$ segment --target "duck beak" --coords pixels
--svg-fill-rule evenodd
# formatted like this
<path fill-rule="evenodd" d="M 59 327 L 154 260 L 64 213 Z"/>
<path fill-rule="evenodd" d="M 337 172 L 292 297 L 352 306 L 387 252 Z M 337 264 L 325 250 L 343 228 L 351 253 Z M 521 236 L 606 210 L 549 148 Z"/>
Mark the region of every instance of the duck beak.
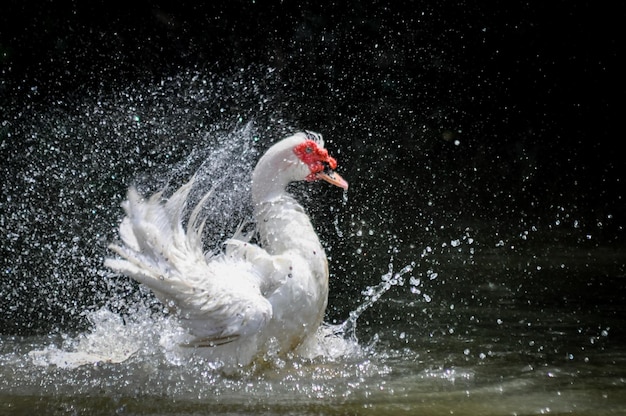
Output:
<path fill-rule="evenodd" d="M 325 170 L 327 171 L 317 173 L 316 176 L 318 178 L 326 181 L 345 190 L 349 189 L 347 181 L 342 178 L 339 174 L 332 170 Z"/>

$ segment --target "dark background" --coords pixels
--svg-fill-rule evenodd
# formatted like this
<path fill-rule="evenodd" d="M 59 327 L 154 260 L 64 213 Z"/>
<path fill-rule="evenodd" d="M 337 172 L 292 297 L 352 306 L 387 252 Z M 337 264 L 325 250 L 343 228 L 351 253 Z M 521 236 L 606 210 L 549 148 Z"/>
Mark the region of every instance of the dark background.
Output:
<path fill-rule="evenodd" d="M 108 2 L 21 2 L 10 0 L 0 5 L 0 130 L 3 183 L 0 227 L 6 236 L 13 232 L 15 214 L 27 209 L 17 203 L 23 187 L 16 174 L 30 168 L 25 154 L 35 140 L 21 133 L 49 108 L 72 114 L 73 102 L 88 97 L 114 95 L 129 85 L 158 83 L 190 70 L 233 81 L 241 70 L 258 80 L 271 97 L 263 110 L 248 108 L 246 98 L 225 95 L 215 98 L 226 108 L 225 125 L 235 113 L 260 120 L 268 127 L 277 116 L 288 119 L 287 125 L 321 131 L 340 156 L 341 170 L 352 185 L 350 201 L 382 237 L 368 243 L 377 250 L 364 267 L 385 268 L 390 246 L 431 241 L 470 225 L 480 230 L 485 246 L 535 227 L 546 230 L 540 243 L 594 248 L 624 246 L 625 204 L 621 119 L 624 89 L 620 26 L 626 17 L 620 6 L 570 1 L 486 3 L 453 2 L 231 1 L 224 2 L 138 1 L 118 6 Z M 27 238 L 6 239 L 1 243 L 5 293 L 13 293 L 12 301 L 4 296 L 4 332 L 47 331 L 67 314 L 33 296 L 50 270 L 43 259 L 51 254 L 34 248 Z M 333 225 L 317 221 L 340 268 L 350 268 L 351 241 L 332 241 Z M 108 185 L 113 188 L 99 196 L 104 201 L 119 195 L 140 169 L 136 166 L 120 173 L 125 180 Z M 98 287 L 65 295 L 87 305 L 102 289 Z M 114 238 L 119 212 L 111 212 L 106 219 L 111 225 L 106 238 Z M 99 261 L 106 244 L 96 248 L 85 247 L 86 255 Z M 179 158 L 193 149 L 181 145 L 170 156 Z M 34 202 L 45 208 L 53 202 L 43 197 Z M 46 233 L 46 225 L 20 225 Z M 312 209 L 312 216 L 323 217 L 325 211 Z M 29 267 L 15 268 L 28 257 Z M 363 287 L 363 282 L 347 282 L 348 286 Z"/>
<path fill-rule="evenodd" d="M 505 6 L 472 5 L 461 2 L 294 2 L 234 1 L 198 5 L 193 2 L 132 2 L 124 7 L 111 7 L 107 2 L 4 2 L 0 19 L 1 103 L 13 110 L 21 104 L 42 103 L 95 89 L 106 91 L 137 80 L 157 80 L 187 68 L 199 68 L 218 74 L 253 65 L 268 65 L 281 73 L 283 101 L 295 103 L 292 118 L 330 134 L 337 128 L 349 140 L 361 141 L 374 126 L 382 139 L 399 145 L 380 148 L 394 153 L 385 169 L 405 169 L 407 161 L 426 158 L 425 148 L 439 153 L 430 158 L 440 160 L 442 151 L 462 165 L 470 161 L 507 191 L 497 189 L 479 198 L 511 200 L 507 203 L 527 205 L 526 199 L 565 198 L 586 206 L 620 202 L 621 196 L 612 192 L 621 186 L 617 120 L 624 88 L 618 56 L 621 46 L 617 31 L 624 12 L 583 2 L 550 2 L 550 6 L 513 2 Z M 462 139 L 463 150 L 433 140 L 457 135 Z M 461 161 L 449 152 L 463 152 Z M 524 175 L 533 177 L 521 186 Z"/>

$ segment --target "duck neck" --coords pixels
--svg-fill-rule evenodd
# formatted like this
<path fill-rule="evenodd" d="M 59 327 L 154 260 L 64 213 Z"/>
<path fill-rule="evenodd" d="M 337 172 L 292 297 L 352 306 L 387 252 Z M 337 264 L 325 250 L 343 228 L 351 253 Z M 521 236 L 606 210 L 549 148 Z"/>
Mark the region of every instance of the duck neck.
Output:
<path fill-rule="evenodd" d="M 290 180 L 285 171 L 288 166 L 287 159 L 288 155 L 286 149 L 277 150 L 274 146 L 266 153 L 262 157 L 258 162 L 252 174 L 252 198 L 255 206 L 264 202 L 278 198 L 285 193 L 285 189 Z"/>
<path fill-rule="evenodd" d="M 285 189 L 290 182 L 278 174 L 272 175 L 267 175 L 265 172 L 255 169 L 253 176 L 252 186 L 251 190 L 252 194 L 252 201 L 255 207 L 268 202 L 281 199 L 282 196 L 288 195 Z"/>
<path fill-rule="evenodd" d="M 304 251 L 306 254 L 323 255 L 324 251 L 305 210 L 296 200 L 287 193 L 283 193 L 282 195 L 272 200 L 266 201 L 255 205 L 255 215 L 259 237 L 264 248 L 273 255 L 292 250 Z"/>
<path fill-rule="evenodd" d="M 301 205 L 285 191 L 287 186 L 291 181 L 306 177 L 309 169 L 295 157 L 293 150 L 294 143 L 288 140 L 284 140 L 270 149 L 258 162 L 252 176 L 252 199 L 254 204 L 257 227 L 264 248 L 273 254 L 293 249 L 309 251 L 322 252 L 321 245 L 306 213 Z"/>

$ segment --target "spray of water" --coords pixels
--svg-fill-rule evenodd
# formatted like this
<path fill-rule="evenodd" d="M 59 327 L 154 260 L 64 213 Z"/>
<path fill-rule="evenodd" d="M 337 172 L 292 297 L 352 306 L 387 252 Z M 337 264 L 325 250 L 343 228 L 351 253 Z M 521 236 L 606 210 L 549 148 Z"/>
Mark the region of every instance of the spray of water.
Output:
<path fill-rule="evenodd" d="M 413 271 L 415 263 L 405 266 L 398 272 L 394 273 L 393 268 L 393 260 L 388 265 L 389 271 L 381 277 L 381 282 L 374 286 L 368 286 L 362 293 L 365 297 L 364 302 L 359 305 L 355 310 L 351 311 L 347 320 L 338 326 L 337 331 L 347 337 L 356 340 L 356 327 L 358 318 L 362 315 L 362 313 L 373 305 L 390 289 L 394 286 L 403 286 L 405 282 L 404 276 Z M 418 282 L 411 280 L 412 287 Z"/>
<path fill-rule="evenodd" d="M 6 151 L 10 153 L 4 173 L 7 180 L 2 185 L 10 200 L 2 220 L 10 241 L 2 246 L 3 285 L 0 292 L 3 333 L 20 333 L 26 338 L 0 339 L 1 390 L 18 394 L 90 394 L 104 387 L 109 395 L 128 394 L 129 383 L 138 386 L 134 394 L 169 395 L 198 398 L 203 390 L 206 398 L 225 397 L 244 388 L 262 397 L 276 386 L 270 381 L 246 388 L 245 382 L 217 376 L 216 365 L 199 357 L 181 355 L 178 346 L 187 336 L 177 320 L 144 288 L 103 268 L 103 259 L 111 255 L 106 246 L 117 239 L 117 227 L 123 212 L 119 205 L 129 184 L 135 185 L 144 196 L 163 189 L 165 197 L 195 174 L 197 179 L 188 204 L 192 206 L 213 186 L 218 197 L 205 204 L 202 214 L 206 219 L 205 250 L 220 250 L 220 244 L 251 216 L 249 189 L 251 169 L 266 145 L 301 127 L 281 113 L 279 82 L 271 72 L 252 70 L 255 74 L 238 73 L 228 80 L 191 72 L 151 85 L 123 86 L 112 93 L 91 91 L 85 96 L 5 115 Z M 396 273 L 392 261 L 383 277 L 366 276 L 378 282 L 365 288 L 364 297 L 343 324 L 321 326 L 315 343 L 305 346 L 289 360 L 268 355 L 269 373 L 262 368 L 246 369 L 244 375 L 267 376 L 279 372 L 286 398 L 295 392 L 311 397 L 348 396 L 377 377 L 390 373 L 389 367 L 376 361 L 379 351 L 359 343 L 356 333 L 358 318 L 392 288 L 402 286 L 415 265 L 411 263 Z M 350 224 L 338 219 L 338 209 L 351 209 L 346 193 L 329 221 L 340 240 L 361 239 L 350 231 Z M 330 382 L 336 378 L 352 380 L 348 387 Z M 410 277 L 411 288 L 420 286 L 418 281 Z M 326 380 L 317 384 L 300 382 L 304 380 Z M 351 218 L 360 224 L 358 211 Z M 16 144 L 25 142 L 26 152 Z"/>

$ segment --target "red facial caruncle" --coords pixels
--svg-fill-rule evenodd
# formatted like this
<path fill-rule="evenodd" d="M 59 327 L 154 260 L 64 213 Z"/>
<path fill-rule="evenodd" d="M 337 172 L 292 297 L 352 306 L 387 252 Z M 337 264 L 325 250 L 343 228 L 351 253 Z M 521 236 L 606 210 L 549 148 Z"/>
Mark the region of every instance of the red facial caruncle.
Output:
<path fill-rule="evenodd" d="M 327 150 L 319 147 L 315 141 L 311 140 L 306 140 L 306 141 L 298 145 L 294 148 L 294 152 L 300 160 L 308 166 L 311 173 L 307 176 L 307 180 L 312 181 L 318 179 L 317 174 L 322 172 L 328 168 L 333 169 L 337 168 L 337 163 L 334 158 L 330 157 Z"/>

